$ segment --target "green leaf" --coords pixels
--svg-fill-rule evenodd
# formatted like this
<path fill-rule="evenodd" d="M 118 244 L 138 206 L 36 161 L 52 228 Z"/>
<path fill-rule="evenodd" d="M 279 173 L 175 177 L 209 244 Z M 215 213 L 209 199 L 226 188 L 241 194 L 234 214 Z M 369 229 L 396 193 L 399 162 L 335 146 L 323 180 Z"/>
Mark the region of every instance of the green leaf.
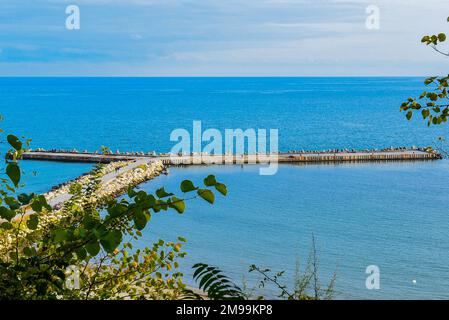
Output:
<path fill-rule="evenodd" d="M 98 241 L 93 241 L 91 242 L 85 246 L 85 248 L 89 254 L 89 255 L 94 256 L 95 256 L 100 252 L 100 248 L 101 249 L 99 244 Z"/>
<path fill-rule="evenodd" d="M 75 252 L 77 256 L 77 257 L 79 260 L 83 260 L 86 259 L 87 255 L 87 252 L 85 248 L 84 247 L 77 249 Z"/>
<path fill-rule="evenodd" d="M 13 188 L 7 184 L 3 185 L 7 188 L 6 189 L 12 193 L 15 193 L 16 192 L 14 188 Z"/>
<path fill-rule="evenodd" d="M 427 109 L 423 109 L 422 112 L 423 119 L 425 119 L 430 115 L 430 111 Z"/>
<path fill-rule="evenodd" d="M 10 259 L 15 260 L 19 259 L 18 258 L 18 256 L 16 252 L 14 251 L 10 251 L 8 255 L 10 258 Z"/>
<path fill-rule="evenodd" d="M 18 201 L 16 201 L 16 199 L 12 197 L 5 197 L 4 199 L 5 203 L 9 206 L 11 210 L 16 210 L 20 208 L 20 205 Z"/>
<path fill-rule="evenodd" d="M 37 211 L 41 212 L 44 207 L 47 211 L 51 211 L 52 209 L 50 205 L 48 204 L 46 198 L 42 195 L 36 196 L 33 202 L 34 204 L 36 201 L 36 208 L 40 210 Z M 32 207 L 33 209 L 33 206 Z"/>
<path fill-rule="evenodd" d="M 34 248 L 26 247 L 23 249 L 23 253 L 27 256 L 29 257 L 34 255 L 35 254 L 35 250 Z"/>
<path fill-rule="evenodd" d="M 425 85 L 429 85 L 429 84 L 433 83 L 433 81 L 437 78 L 433 77 L 432 77 L 425 79 L 424 83 Z"/>
<path fill-rule="evenodd" d="M 114 230 L 109 232 L 100 240 L 101 245 L 106 252 L 108 253 L 112 253 L 120 244 L 122 240 L 122 233 L 118 230 Z"/>
<path fill-rule="evenodd" d="M 20 183 L 21 174 L 19 166 L 15 163 L 8 163 L 6 170 L 6 173 L 15 186 L 18 187 L 19 181 Z"/>
<path fill-rule="evenodd" d="M 22 205 L 26 205 L 30 203 L 34 196 L 34 194 L 27 194 L 23 193 L 19 195 L 18 195 L 17 199 L 21 202 Z"/>
<path fill-rule="evenodd" d="M 136 194 L 135 198 L 136 202 L 140 202 L 145 200 L 147 196 L 147 193 L 144 191 L 140 191 Z"/>
<path fill-rule="evenodd" d="M 426 42 L 430 41 L 430 37 L 428 36 L 424 36 L 421 40 L 422 43 L 426 43 Z"/>
<path fill-rule="evenodd" d="M 216 179 L 214 175 L 210 175 L 204 179 L 204 184 L 209 187 L 211 186 L 215 186 L 217 183 Z"/>
<path fill-rule="evenodd" d="M 0 223 L 0 228 L 5 230 L 9 230 L 13 229 L 13 225 L 9 222 L 2 222 L 4 223 Z"/>
<path fill-rule="evenodd" d="M 197 193 L 199 196 L 211 204 L 213 204 L 215 200 L 215 196 L 214 195 L 210 190 L 206 189 L 199 189 Z"/>
<path fill-rule="evenodd" d="M 171 200 L 172 202 L 168 205 L 170 205 L 170 207 L 174 208 L 178 213 L 182 214 L 185 210 L 185 204 L 184 200 L 180 199 L 176 197 L 172 197 Z"/>
<path fill-rule="evenodd" d="M 140 210 L 134 214 L 133 220 L 135 225 L 135 226 L 137 229 L 138 230 L 143 230 L 146 226 L 146 225 L 149 220 L 147 216 Z"/>
<path fill-rule="evenodd" d="M 19 151 L 22 149 L 22 142 L 14 135 L 8 135 L 7 138 L 8 143 L 16 150 Z"/>
<path fill-rule="evenodd" d="M 173 193 L 167 193 L 163 187 L 161 188 L 156 191 L 156 194 L 159 198 L 163 198 L 168 197 L 173 195 Z"/>
<path fill-rule="evenodd" d="M 40 213 L 41 212 L 43 207 L 42 206 L 42 205 L 38 199 L 36 199 L 32 202 L 31 206 L 34 211 L 38 213 Z"/>
<path fill-rule="evenodd" d="M 432 122 L 434 125 L 438 124 L 438 118 L 436 117 L 435 116 L 432 120 Z"/>
<path fill-rule="evenodd" d="M 222 194 L 222 195 L 226 196 L 228 191 L 227 192 L 227 188 L 226 185 L 225 185 L 221 183 L 217 183 L 215 186 L 216 190 Z"/>
<path fill-rule="evenodd" d="M 408 120 L 411 120 L 413 115 L 413 113 L 411 110 L 407 112 L 406 117 Z"/>
<path fill-rule="evenodd" d="M 168 207 L 168 205 L 166 201 L 161 200 L 157 200 L 155 206 L 154 204 L 153 210 L 156 212 L 158 212 L 162 210 L 167 211 Z"/>
<path fill-rule="evenodd" d="M 192 181 L 188 180 L 184 180 L 181 184 L 180 187 L 181 191 L 185 193 L 196 190 L 197 189 L 194 185 Z"/>
<path fill-rule="evenodd" d="M 127 211 L 127 207 L 125 205 L 117 203 L 114 204 L 107 208 L 107 210 L 110 216 L 114 218 L 118 217 L 121 215 L 126 211 Z"/>
<path fill-rule="evenodd" d="M 101 224 L 94 229 L 93 230 L 94 235 L 99 239 L 101 239 L 107 235 L 108 231 L 104 225 Z"/>
<path fill-rule="evenodd" d="M 31 215 L 30 215 L 28 220 L 27 221 L 27 227 L 32 230 L 36 230 L 38 226 L 39 222 L 39 219 L 37 215 L 35 214 Z"/>
<path fill-rule="evenodd" d="M 90 213 L 86 213 L 84 217 L 82 222 L 84 226 L 87 230 L 90 230 L 96 227 L 100 220 L 101 219 L 97 216 L 95 216 Z"/>
<path fill-rule="evenodd" d="M 146 195 L 145 199 L 144 200 L 143 199 L 141 204 L 143 208 L 148 209 L 153 208 L 156 203 L 156 198 L 152 195 Z"/>
<path fill-rule="evenodd" d="M 0 209 L 0 217 L 8 221 L 12 221 L 10 220 L 16 216 L 15 211 L 9 209 L 3 206 L 1 206 Z"/>
<path fill-rule="evenodd" d="M 430 92 L 432 93 L 428 93 L 427 96 L 431 101 L 437 101 L 438 99 L 438 95 L 436 93 Z"/>
<path fill-rule="evenodd" d="M 60 243 L 65 241 L 67 238 L 67 232 L 64 230 L 62 229 L 58 229 L 53 231 L 54 242 L 56 243 Z"/>
<path fill-rule="evenodd" d="M 39 200 L 43 206 L 44 207 L 48 210 L 51 210 L 51 208 L 47 202 L 46 198 L 42 195 L 40 195 L 38 196 Z"/>
<path fill-rule="evenodd" d="M 133 188 L 129 187 L 128 189 L 128 193 L 127 191 L 129 197 L 132 198 L 136 196 L 137 194 L 137 193 Z"/>

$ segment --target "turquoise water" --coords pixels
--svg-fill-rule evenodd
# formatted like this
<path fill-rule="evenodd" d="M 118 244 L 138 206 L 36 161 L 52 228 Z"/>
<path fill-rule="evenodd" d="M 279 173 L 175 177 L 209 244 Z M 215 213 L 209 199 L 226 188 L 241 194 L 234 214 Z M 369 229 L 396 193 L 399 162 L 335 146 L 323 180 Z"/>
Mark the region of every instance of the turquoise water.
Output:
<path fill-rule="evenodd" d="M 44 161 L 24 161 L 20 164 L 24 173 L 24 179 L 25 185 L 21 190 L 25 192 L 44 193 L 50 190 L 53 186 L 57 186 L 61 183 L 74 179 L 85 173 L 90 171 L 92 168 L 92 164 L 68 163 L 64 163 Z"/>
<path fill-rule="evenodd" d="M 97 150 L 104 144 L 113 150 L 140 151 L 169 151 L 174 145 L 169 139 L 171 131 L 177 128 L 191 129 L 193 120 L 201 120 L 204 128 L 216 128 L 222 131 L 227 128 L 267 128 L 279 129 L 279 139 L 280 149 L 376 148 L 403 145 L 428 145 L 434 143 L 437 136 L 445 133 L 443 129 L 427 128 L 423 121 L 411 123 L 404 120 L 404 115 L 398 112 L 400 103 L 410 95 L 415 95 L 423 89 L 422 79 L 414 78 L 36 78 L 0 78 L 0 111 L 7 121 L 2 124 L 5 129 L 32 138 L 35 147 Z"/>
<path fill-rule="evenodd" d="M 199 168 L 172 168 L 171 173 L 141 186 L 148 191 L 165 184 L 172 190 L 184 178 L 198 180 L 211 173 L 227 184 L 230 191 L 229 198 L 219 198 L 213 207 L 199 201 L 190 203 L 186 214 L 181 216 L 174 213 L 158 215 L 149 226 L 141 246 L 160 237 L 171 241 L 181 234 L 188 239 L 188 256 L 184 264 L 185 272 L 194 262 L 205 262 L 220 266 L 238 282 L 244 277 L 251 283 L 254 279 L 246 272 L 250 263 L 285 271 L 291 278 L 298 258 L 304 262 L 310 249 L 312 234 L 316 236 L 323 280 L 327 280 L 336 269 L 338 298 L 449 298 L 448 210 L 445 202 L 448 189 L 449 165 L 447 161 L 430 162 L 292 166 L 281 166 L 277 175 L 268 177 L 258 176 L 258 166 L 203 167 Z M 448 127 L 430 128 L 420 121 L 407 122 L 397 109 L 403 99 L 422 90 L 421 79 L 413 78 L 167 78 L 162 79 L 90 78 L 0 78 L 0 112 L 7 119 L 0 125 L 8 131 L 33 138 L 33 147 L 97 150 L 102 145 L 121 150 L 168 151 L 173 145 L 168 136 L 176 128 L 191 128 L 193 120 L 202 120 L 204 128 L 278 128 L 280 149 L 375 148 L 434 144 L 438 136 L 447 135 Z M 41 162 L 25 162 L 27 191 L 41 192 L 89 170 L 90 165 Z M 365 268 L 372 264 L 379 265 L 381 273 L 381 291 L 365 290 Z"/>
<path fill-rule="evenodd" d="M 236 280 L 241 281 L 243 276 L 252 285 L 258 280 L 247 273 L 250 264 L 286 271 L 286 283 L 292 283 L 297 260 L 305 264 L 311 247 L 312 234 L 315 236 L 320 260 L 320 276 L 325 284 L 336 270 L 338 298 L 363 298 L 406 299 L 449 298 L 449 253 L 449 243 L 448 239 L 449 219 L 447 205 L 443 200 L 449 189 L 449 160 L 437 162 L 411 163 L 281 166 L 277 175 L 268 177 L 258 175 L 258 166 L 248 166 L 185 168 L 171 168 L 170 174 L 140 186 L 145 190 L 152 191 L 161 186 L 167 186 L 169 190 L 176 190 L 183 179 L 189 178 L 199 183 L 204 176 L 213 173 L 229 186 L 229 197 L 219 197 L 214 207 L 197 200 L 189 203 L 186 214 L 180 216 L 174 213 L 157 215 L 152 222 L 142 244 L 158 238 L 167 239 L 176 239 L 176 235 L 184 235 L 188 238 L 186 266 L 201 261 L 218 265 Z M 381 274 L 381 289 L 376 292 L 365 288 L 366 267 L 373 264 L 379 266 Z"/>

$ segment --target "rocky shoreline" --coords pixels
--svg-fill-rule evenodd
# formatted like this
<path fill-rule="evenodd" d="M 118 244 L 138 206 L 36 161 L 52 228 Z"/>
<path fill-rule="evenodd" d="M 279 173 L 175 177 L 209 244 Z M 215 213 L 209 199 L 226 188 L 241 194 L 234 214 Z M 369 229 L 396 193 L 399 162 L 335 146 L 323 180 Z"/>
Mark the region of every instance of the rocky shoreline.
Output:
<path fill-rule="evenodd" d="M 101 167 L 97 172 L 93 171 L 65 184 L 58 188 L 49 192 L 44 195 L 49 203 L 57 210 L 61 208 L 70 193 L 70 189 L 76 184 L 84 187 L 93 179 L 104 179 L 104 176 L 111 175 L 110 179 L 100 182 L 94 197 L 90 200 L 96 204 L 100 203 L 106 199 L 115 198 L 126 193 L 129 187 L 134 187 L 142 183 L 155 178 L 167 170 L 161 161 L 155 161 L 139 163 L 136 161 L 122 161 L 118 162 L 112 162 Z M 63 201 L 57 201 L 58 198 Z"/>

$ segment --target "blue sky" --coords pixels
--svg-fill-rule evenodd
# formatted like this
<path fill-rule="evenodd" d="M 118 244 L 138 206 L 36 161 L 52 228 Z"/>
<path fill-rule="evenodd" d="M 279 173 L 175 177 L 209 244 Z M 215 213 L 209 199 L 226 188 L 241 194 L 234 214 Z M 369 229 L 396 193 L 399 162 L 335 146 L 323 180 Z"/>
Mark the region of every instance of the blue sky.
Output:
<path fill-rule="evenodd" d="M 7 76 L 31 75 L 100 76 L 326 76 L 425 75 L 447 73 L 449 60 L 419 43 L 422 34 L 449 30 L 449 24 L 445 22 L 449 12 L 449 1 L 437 0 L 358 0 L 118 0 L 81 0 L 77 1 L 51 0 L 2 0 L 0 6 L 0 75 Z M 81 13 L 81 29 L 70 31 L 65 28 L 65 8 L 71 4 L 79 5 Z M 368 30 L 365 26 L 367 5 L 377 5 L 380 9 L 380 30 Z"/>

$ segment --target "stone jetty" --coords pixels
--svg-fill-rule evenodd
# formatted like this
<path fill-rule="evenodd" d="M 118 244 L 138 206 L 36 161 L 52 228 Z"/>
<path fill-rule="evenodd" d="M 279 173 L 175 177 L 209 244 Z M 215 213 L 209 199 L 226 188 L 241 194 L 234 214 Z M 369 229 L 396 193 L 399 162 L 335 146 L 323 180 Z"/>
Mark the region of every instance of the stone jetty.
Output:
<path fill-rule="evenodd" d="M 159 160 L 137 159 L 126 161 L 114 161 L 102 166 L 98 169 L 82 175 L 75 179 L 54 187 L 48 192 L 43 194 L 49 205 L 55 210 L 41 217 L 41 220 L 45 223 L 62 218 L 63 214 L 61 210 L 66 201 L 73 200 L 70 190 L 75 185 L 86 186 L 94 179 L 99 179 L 98 188 L 89 200 L 89 204 L 100 205 L 104 203 L 107 199 L 115 198 L 125 193 L 129 187 L 134 187 L 158 176 L 166 171 L 164 164 Z M 23 208 L 25 213 L 24 218 L 26 219 L 33 211 L 30 205 Z M 79 199 L 77 205 L 82 206 L 84 199 Z M 20 214 L 13 220 L 22 219 Z M 0 218 L 0 223 L 4 221 Z"/>
<path fill-rule="evenodd" d="M 99 189 L 95 192 L 95 199 L 91 199 L 93 203 L 99 203 L 104 199 L 117 197 L 125 193 L 129 187 L 133 187 L 152 179 L 164 172 L 166 169 L 161 161 L 148 161 L 145 159 L 124 161 L 116 162 L 112 162 L 102 167 L 99 175 L 100 179 Z M 72 181 L 54 189 L 44 195 L 51 206 L 57 209 L 61 207 L 65 202 L 71 198 L 70 189 L 74 184 L 86 185 L 94 177 L 92 173 L 88 173 Z"/>
<path fill-rule="evenodd" d="M 338 150 L 316 151 L 293 151 L 268 154 L 238 155 L 211 155 L 203 153 L 194 153 L 186 155 L 180 154 L 160 154 L 139 152 L 127 153 L 104 154 L 56 150 L 46 151 L 41 149 L 34 151 L 28 151 L 23 154 L 23 160 L 38 160 L 72 162 L 106 163 L 144 159 L 151 161 L 161 161 L 165 165 L 191 165 L 214 164 L 235 164 L 270 163 L 274 162 L 283 163 L 357 162 L 376 161 L 401 161 L 432 160 L 441 159 L 442 157 L 438 152 L 423 148 L 390 148 L 379 150 Z"/>
<path fill-rule="evenodd" d="M 430 149 L 412 147 L 414 148 L 391 148 L 379 150 L 337 150 L 315 151 L 291 151 L 283 153 L 244 155 L 211 155 L 203 153 L 186 155 L 178 154 L 162 154 L 138 152 L 115 153 L 103 154 L 85 152 L 57 150 L 29 150 L 23 154 L 23 160 L 34 160 L 72 162 L 99 163 L 107 164 L 102 167 L 100 172 L 101 184 L 93 202 L 98 203 L 105 199 L 120 196 L 131 186 L 136 186 L 157 176 L 166 171 L 166 166 L 175 165 L 234 164 L 266 164 L 275 162 L 282 163 L 326 163 L 349 162 L 410 161 L 435 160 L 443 158 L 439 153 Z M 71 197 L 70 188 L 75 184 L 86 185 L 93 177 L 93 172 L 81 176 L 74 180 L 66 182 L 54 187 L 44 195 L 51 206 L 58 211 Z"/>

